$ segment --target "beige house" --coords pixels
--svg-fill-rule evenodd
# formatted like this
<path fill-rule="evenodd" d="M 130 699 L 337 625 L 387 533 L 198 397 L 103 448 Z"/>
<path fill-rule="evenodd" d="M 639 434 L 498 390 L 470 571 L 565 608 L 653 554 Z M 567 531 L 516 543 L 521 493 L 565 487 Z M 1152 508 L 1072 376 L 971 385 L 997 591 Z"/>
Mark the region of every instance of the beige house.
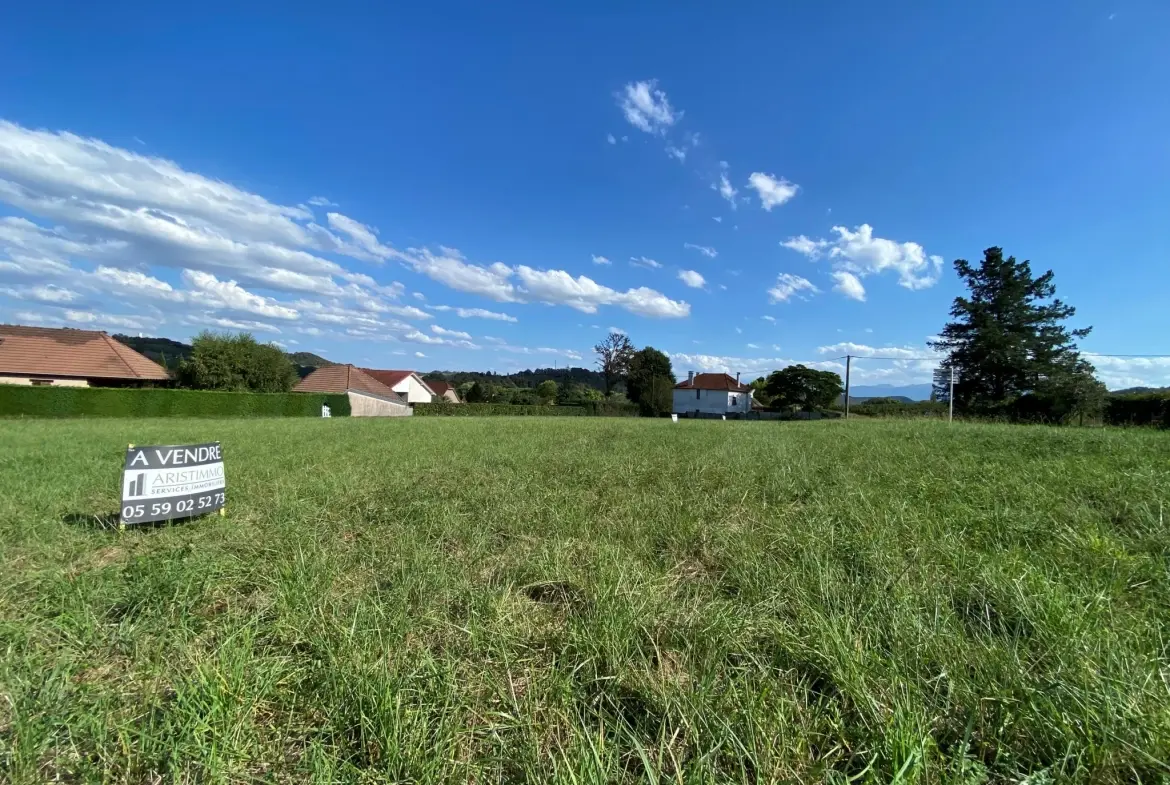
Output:
<path fill-rule="evenodd" d="M 363 372 L 397 393 L 409 404 L 422 403 L 430 403 L 436 393 L 416 372 L 407 370 L 382 370 L 363 368 Z"/>
<path fill-rule="evenodd" d="M 352 416 L 410 416 L 414 412 L 399 395 L 354 365 L 334 365 L 317 369 L 304 378 L 293 388 L 293 392 L 310 392 L 348 395 Z"/>
<path fill-rule="evenodd" d="M 432 389 L 434 393 L 442 402 L 458 404 L 462 403 L 454 386 L 447 382 L 443 381 L 427 381 L 426 384 Z"/>
<path fill-rule="evenodd" d="M 0 325 L 0 384 L 43 386 L 100 386 L 104 387 L 137 386 L 169 381 L 169 376 L 164 368 L 103 332 L 74 329 Z"/>

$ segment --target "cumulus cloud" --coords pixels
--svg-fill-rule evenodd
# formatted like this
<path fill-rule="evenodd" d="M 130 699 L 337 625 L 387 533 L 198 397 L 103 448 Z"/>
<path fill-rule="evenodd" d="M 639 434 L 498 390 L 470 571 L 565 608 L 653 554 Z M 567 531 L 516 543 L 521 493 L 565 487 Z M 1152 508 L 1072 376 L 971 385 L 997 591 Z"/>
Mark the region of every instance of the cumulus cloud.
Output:
<path fill-rule="evenodd" d="M 864 293 L 860 278 L 889 271 L 897 274 L 900 285 L 911 290 L 927 288 L 937 283 L 941 275 L 942 257 L 935 255 L 927 255 L 923 246 L 914 242 L 899 242 L 874 236 L 872 226 L 863 224 L 852 230 L 843 226 L 832 226 L 835 238 L 814 240 L 802 235 L 784 241 L 782 245 L 814 259 L 826 256 L 832 261 L 835 269 L 850 274 L 851 280 L 834 277 L 847 295 L 859 300 L 864 298 L 855 296 L 857 292 Z"/>
<path fill-rule="evenodd" d="M 431 325 L 431 331 L 440 336 L 467 340 L 471 340 L 471 335 L 468 333 L 460 331 L 447 329 L 437 325 Z"/>
<path fill-rule="evenodd" d="M 611 145 L 615 145 L 617 142 L 617 140 L 613 134 L 609 133 L 606 138 L 607 142 Z"/>
<path fill-rule="evenodd" d="M 194 270 L 184 270 L 181 277 L 190 288 L 190 298 L 198 304 L 272 318 L 290 320 L 297 319 L 299 315 L 296 309 L 284 306 L 269 298 L 251 293 L 232 280 L 220 281 L 212 274 Z"/>
<path fill-rule="evenodd" d="M 762 207 L 765 211 L 770 211 L 773 207 L 782 205 L 796 196 L 799 186 L 790 182 L 783 177 L 777 178 L 773 175 L 760 172 L 753 172 L 749 177 L 748 186 L 756 191 Z"/>
<path fill-rule="evenodd" d="M 669 145 L 665 149 L 667 155 L 681 162 L 685 162 L 687 153 L 684 149 Z"/>
<path fill-rule="evenodd" d="M 611 261 L 606 256 L 596 255 L 592 255 L 592 260 L 594 264 L 601 265 L 610 265 Z"/>
<path fill-rule="evenodd" d="M 518 277 L 528 297 L 539 302 L 564 304 L 586 313 L 595 313 L 599 305 L 614 305 L 635 314 L 656 318 L 681 318 L 690 315 L 690 305 L 685 302 L 672 300 L 661 293 L 645 287 L 634 288 L 622 292 L 603 286 L 584 276 L 573 277 L 564 271 L 556 270 L 539 271 L 523 265 L 516 268 Z"/>
<path fill-rule="evenodd" d="M 717 250 L 712 247 L 699 245 L 687 242 L 682 246 L 686 249 L 694 250 L 710 258 L 715 258 L 718 254 Z"/>
<path fill-rule="evenodd" d="M 701 274 L 692 270 L 682 270 L 678 273 L 678 277 L 686 286 L 694 288 L 701 288 L 706 284 L 705 280 Z"/>
<path fill-rule="evenodd" d="M 469 308 L 455 307 L 443 305 L 432 306 L 432 310 L 443 312 L 453 312 L 461 318 L 478 318 L 515 323 L 519 321 L 517 318 L 506 313 L 492 311 L 479 308 Z"/>
<path fill-rule="evenodd" d="M 846 271 L 839 270 L 832 273 L 832 277 L 835 282 L 833 289 L 842 294 L 848 298 L 863 302 L 866 300 L 866 291 L 863 285 L 859 279 L 854 273 Z"/>
<path fill-rule="evenodd" d="M 906 347 L 876 347 L 850 342 L 839 342 L 834 344 L 818 347 L 817 352 L 821 354 L 843 355 L 848 354 L 857 357 L 880 357 L 904 360 L 926 359 L 936 360 L 942 355 L 928 348 Z"/>
<path fill-rule="evenodd" d="M 657 135 L 662 135 L 682 117 L 683 112 L 674 110 L 665 93 L 657 87 L 657 80 L 648 80 L 629 83 L 617 95 L 618 102 L 627 121 L 640 130 Z"/>
<path fill-rule="evenodd" d="M 727 201 L 732 210 L 737 209 L 737 203 L 736 199 L 738 192 L 732 185 L 727 173 L 728 165 L 726 161 L 720 161 L 721 170 L 717 182 L 711 184 L 711 188 L 717 191 L 721 197 Z M 718 222 L 722 219 L 716 219 Z"/>
<path fill-rule="evenodd" d="M 776 284 L 768 290 L 770 301 L 774 303 L 786 302 L 794 296 L 799 296 L 806 292 L 810 295 L 818 293 L 819 289 L 808 279 L 787 273 L 783 273 L 778 276 Z"/>

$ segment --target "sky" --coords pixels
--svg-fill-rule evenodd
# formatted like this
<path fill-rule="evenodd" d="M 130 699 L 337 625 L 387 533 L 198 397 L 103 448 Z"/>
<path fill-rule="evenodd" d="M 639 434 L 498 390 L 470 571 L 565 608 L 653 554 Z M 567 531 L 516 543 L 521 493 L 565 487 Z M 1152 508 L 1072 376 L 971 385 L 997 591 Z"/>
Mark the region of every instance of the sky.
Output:
<path fill-rule="evenodd" d="M 667 352 L 679 377 L 692 370 L 760 375 L 796 361 L 843 371 L 842 355 L 897 358 L 853 361 L 854 383 L 899 385 L 928 381 L 937 362 L 927 346 L 963 289 L 951 265 L 995 245 L 1054 274 L 1059 296 L 1078 310 L 1070 326 L 1095 328 L 1082 345 L 1109 387 L 1170 384 L 1170 358 L 1101 356 L 1170 354 L 1170 219 L 1170 3 L 1150 2 L 1015 3 L 981 3 L 685 4 L 328 4 L 21 4 L 7 10 L 0 32 L 0 322 L 77 327 L 188 340 L 201 330 L 245 330 L 287 348 L 376 368 L 495 370 L 593 364 L 592 347 L 611 329 Z"/>

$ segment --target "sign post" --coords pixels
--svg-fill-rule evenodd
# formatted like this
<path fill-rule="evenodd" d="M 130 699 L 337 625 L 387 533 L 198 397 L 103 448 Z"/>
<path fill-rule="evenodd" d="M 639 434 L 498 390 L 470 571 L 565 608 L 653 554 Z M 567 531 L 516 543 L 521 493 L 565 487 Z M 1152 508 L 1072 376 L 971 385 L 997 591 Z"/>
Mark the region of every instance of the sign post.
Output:
<path fill-rule="evenodd" d="M 954 400 L 954 386 L 958 378 L 958 374 L 957 369 L 953 367 L 947 368 L 937 368 L 934 373 L 934 384 L 935 390 L 946 389 L 946 398 L 949 404 L 948 423 L 953 422 Z"/>
<path fill-rule="evenodd" d="M 122 484 L 122 499 L 119 526 L 195 516 L 217 511 L 223 514 L 226 484 L 220 442 L 192 445 L 140 446 L 129 445 L 127 449 Z"/>

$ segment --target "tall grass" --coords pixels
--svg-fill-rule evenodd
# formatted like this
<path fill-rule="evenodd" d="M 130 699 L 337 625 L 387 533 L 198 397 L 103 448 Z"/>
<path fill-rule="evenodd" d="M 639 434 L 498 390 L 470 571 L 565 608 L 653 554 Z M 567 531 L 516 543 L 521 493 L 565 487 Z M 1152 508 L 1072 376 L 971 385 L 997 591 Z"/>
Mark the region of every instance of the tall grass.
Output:
<path fill-rule="evenodd" d="M 0 437 L 0 781 L 369 782 L 962 782 L 999 781 L 1164 782 L 1170 773 L 1170 545 L 1164 515 L 1170 504 L 1170 442 L 1164 433 L 903 422 L 795 423 L 634 420 L 405 418 L 380 420 L 12 422 Z M 120 533 L 104 526 L 116 510 L 124 444 L 224 442 L 229 515 Z"/>

